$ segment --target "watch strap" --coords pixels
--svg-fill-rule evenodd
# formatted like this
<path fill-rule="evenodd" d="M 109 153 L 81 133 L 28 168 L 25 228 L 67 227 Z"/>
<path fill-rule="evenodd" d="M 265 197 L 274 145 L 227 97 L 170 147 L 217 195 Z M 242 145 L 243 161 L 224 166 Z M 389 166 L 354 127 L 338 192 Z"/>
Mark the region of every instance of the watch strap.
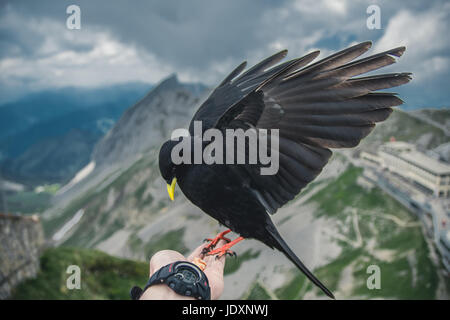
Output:
<path fill-rule="evenodd" d="M 200 300 L 210 300 L 211 296 L 209 284 L 208 280 L 206 276 L 201 269 L 197 265 L 184 261 L 180 261 L 171 263 L 161 268 L 154 273 L 149 279 L 146 285 L 143 290 L 139 286 L 134 286 L 130 291 L 130 295 L 133 300 L 138 300 L 145 291 L 151 286 L 157 284 L 165 284 L 177 293 L 181 295 L 187 296 L 191 296 Z M 184 286 L 181 282 L 174 279 L 176 268 L 179 263 L 187 264 L 194 268 L 203 275 L 201 280 L 194 286 L 190 286 L 190 290 L 186 290 L 191 294 L 185 294 L 188 292 L 181 292 Z"/>

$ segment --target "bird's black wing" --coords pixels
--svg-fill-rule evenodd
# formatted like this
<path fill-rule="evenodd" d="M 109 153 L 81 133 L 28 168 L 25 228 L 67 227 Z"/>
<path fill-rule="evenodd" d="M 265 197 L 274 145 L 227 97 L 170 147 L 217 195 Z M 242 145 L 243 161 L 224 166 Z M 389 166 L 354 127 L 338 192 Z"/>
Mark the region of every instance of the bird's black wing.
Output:
<path fill-rule="evenodd" d="M 309 63 L 317 56 L 319 52 L 314 52 L 304 57 L 283 63 L 273 67 L 286 56 L 288 50 L 283 50 L 262 61 L 247 71 L 240 75 L 246 66 L 246 61 L 243 62 L 226 77 L 199 108 L 194 115 L 190 123 L 189 130 L 191 135 L 193 135 L 193 127 L 194 121 L 201 121 L 203 131 L 217 126 L 217 122 L 247 96 L 253 92 L 282 71 L 288 69 L 299 68 Z"/>
<path fill-rule="evenodd" d="M 261 175 L 258 165 L 241 165 L 237 170 L 244 170 L 250 178 L 250 187 L 269 213 L 275 213 L 277 209 L 293 198 L 310 182 L 319 174 L 331 156 L 330 148 L 354 147 L 371 132 L 377 122 L 385 120 L 392 112 L 391 107 L 403 104 L 402 100 L 392 93 L 381 93 L 376 91 L 401 85 L 411 81 L 410 73 L 398 73 L 359 77 L 355 77 L 360 75 L 394 63 L 406 49 L 401 47 L 354 61 L 371 47 L 371 42 L 364 42 L 346 49 L 305 67 L 319 53 L 315 52 L 303 57 L 266 69 L 286 54 L 272 56 L 232 81 L 244 67 L 237 68 L 220 86 L 241 89 L 241 94 L 231 95 L 227 109 L 224 104 L 215 110 L 207 108 L 197 112 L 197 119 L 207 119 L 208 126 L 214 126 L 220 128 L 253 127 L 257 129 L 279 129 L 279 172 L 274 175 Z M 210 98 L 215 101 L 228 95 L 222 93 L 216 97 L 214 93 Z M 207 115 L 214 115 L 215 125 L 212 118 Z"/>

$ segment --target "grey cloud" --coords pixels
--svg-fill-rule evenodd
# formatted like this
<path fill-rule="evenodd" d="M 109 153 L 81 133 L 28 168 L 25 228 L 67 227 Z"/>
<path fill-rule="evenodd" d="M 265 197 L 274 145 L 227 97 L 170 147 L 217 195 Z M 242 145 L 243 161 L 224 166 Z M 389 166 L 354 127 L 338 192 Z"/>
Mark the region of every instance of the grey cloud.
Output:
<path fill-rule="evenodd" d="M 208 57 L 218 60 L 231 56 L 243 56 L 249 48 L 259 46 L 263 36 L 261 26 L 261 15 L 282 2 L 258 1 L 132 1 L 114 1 L 113 5 L 108 1 L 76 1 L 82 11 L 82 29 L 88 29 L 94 27 L 102 28 L 116 36 L 120 41 L 132 44 L 149 51 L 161 58 L 165 62 L 179 66 L 188 65 L 202 66 L 209 61 Z M 61 22 L 63 27 L 66 17 L 65 8 L 74 1 L 41 1 L 32 3 L 19 1 L 11 3 L 15 10 L 30 17 L 47 17 Z"/>
<path fill-rule="evenodd" d="M 358 41 L 371 40 L 377 41 L 382 38 L 391 19 L 406 8 L 411 12 L 423 12 L 446 1 L 375 1 L 382 9 L 382 30 L 368 30 L 365 23 L 367 6 L 374 3 L 370 0 L 350 1 L 319 0 L 281 1 L 214 1 L 200 0 L 178 1 L 115 1 L 97 0 L 25 1 L 3 1 L 0 6 L 0 57 L 24 56 L 30 59 L 39 54 L 36 49 L 46 39 L 46 35 L 4 21 L 10 11 L 23 19 L 39 21 L 52 21 L 62 29 L 54 28 L 48 38 L 56 38 L 59 47 L 81 53 L 93 50 L 94 46 L 92 37 L 102 32 L 108 33 L 114 40 L 137 50 L 137 59 L 143 60 L 132 65 L 137 67 L 150 60 L 154 63 L 148 70 L 162 69 L 154 74 L 176 72 L 186 79 L 214 84 L 234 66 L 244 60 L 249 60 L 250 64 L 280 49 L 289 48 L 291 57 L 303 54 L 310 50 L 318 48 L 328 52 L 336 50 Z M 82 27 L 75 42 L 70 37 L 57 35 L 65 33 L 66 6 L 77 3 L 81 8 Z M 405 65 L 399 64 L 398 68 L 405 72 Z"/>
<path fill-rule="evenodd" d="M 32 18 L 50 18 L 60 22 L 64 26 L 66 16 L 65 9 L 69 4 L 77 3 L 81 8 L 83 29 L 97 27 L 110 32 L 122 42 L 132 44 L 157 56 L 163 63 L 167 63 L 177 68 L 206 68 L 225 59 L 233 59 L 236 63 L 258 51 L 264 55 L 269 53 L 269 44 L 280 38 L 287 39 L 295 43 L 319 30 L 324 30 L 324 38 L 337 38 L 338 42 L 325 44 L 335 49 L 347 45 L 350 39 L 361 40 L 380 36 L 380 33 L 371 32 L 365 28 L 365 9 L 370 1 L 284 1 L 213 1 L 201 0 L 179 1 L 94 1 L 86 0 L 80 1 L 64 0 L 62 1 L 15 1 L 10 3 L 15 10 Z M 380 1 L 383 11 L 383 17 L 385 21 L 401 7 L 386 1 Z M 21 41 L 22 48 L 28 53 L 38 39 L 28 36 L 28 43 Z M 333 10 L 333 3 L 345 3 L 345 12 L 341 14 Z M 420 7 L 420 1 L 407 1 L 410 7 Z M 17 30 L 19 40 L 23 35 Z"/>

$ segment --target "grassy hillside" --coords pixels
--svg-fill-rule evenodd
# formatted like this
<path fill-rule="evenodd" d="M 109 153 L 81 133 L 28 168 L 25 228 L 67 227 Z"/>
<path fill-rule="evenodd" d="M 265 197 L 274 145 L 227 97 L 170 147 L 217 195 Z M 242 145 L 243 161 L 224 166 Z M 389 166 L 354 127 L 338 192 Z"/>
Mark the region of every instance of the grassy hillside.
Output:
<path fill-rule="evenodd" d="M 138 285 L 142 286 L 146 281 L 148 277 L 148 264 L 143 262 L 137 262 L 113 257 L 96 250 L 78 249 L 63 247 L 46 250 L 40 259 L 41 269 L 37 278 L 25 281 L 15 289 L 12 299 L 129 299 L 129 291 L 133 285 Z M 66 273 L 67 267 L 71 265 L 76 265 L 80 267 L 81 271 L 81 289 L 68 290 L 66 284 L 67 278 L 71 275 Z"/>
<path fill-rule="evenodd" d="M 432 120 L 443 125 L 448 126 L 449 126 L 450 122 L 450 109 L 448 108 L 443 108 L 441 109 L 422 109 L 414 111 L 415 113 L 420 114 L 426 116 Z"/>
<path fill-rule="evenodd" d="M 421 144 L 425 148 L 430 149 L 436 147 L 441 144 L 448 142 L 448 138 L 442 129 L 420 120 L 417 118 L 410 115 L 406 112 L 399 110 L 395 110 L 385 122 L 378 124 L 371 134 L 361 142 L 361 147 L 369 147 L 374 143 L 379 143 L 388 141 L 392 137 L 400 141 L 404 141 Z M 444 110 L 437 113 L 441 119 L 440 121 L 447 121 L 450 117 L 450 113 Z M 429 110 L 427 115 L 430 117 L 434 110 Z"/>
<path fill-rule="evenodd" d="M 441 276 L 439 263 L 432 259 L 432 248 L 424 237 L 419 221 L 396 201 L 377 188 L 367 188 L 359 184 L 361 169 L 343 166 L 334 166 L 342 156 L 336 155 L 328 168 L 336 174 L 323 180 L 314 182 L 286 207 L 277 224 L 287 238 L 299 240 L 296 252 L 307 257 L 303 243 L 311 243 L 320 263 L 315 272 L 336 294 L 339 299 L 352 298 L 435 299 L 443 287 L 450 288 L 449 281 Z M 82 196 L 74 200 L 65 208 L 44 222 L 46 233 L 49 237 L 81 209 L 85 210 L 82 219 L 68 234 L 61 245 L 73 247 L 96 247 L 116 255 L 136 259 L 146 259 L 158 250 L 172 248 L 185 254 L 200 244 L 203 238 L 217 233 L 217 223 L 189 204 L 178 188 L 174 203 L 169 200 L 157 166 L 157 150 L 151 150 L 148 154 L 129 168 L 119 173 L 114 173 Z M 227 298 L 260 299 L 272 298 L 285 299 L 306 299 L 323 296 L 288 262 L 275 260 L 266 247 L 251 247 L 241 243 L 238 260 L 229 259 L 226 266 L 226 275 L 229 282 Z M 389 140 L 393 136 L 399 140 L 420 141 L 430 148 L 445 142 L 447 138 L 442 130 L 400 111 L 396 111 L 388 121 L 377 128 L 364 142 L 365 147 L 373 148 L 374 144 Z M 378 290 L 367 290 L 367 266 L 375 264 L 381 268 L 382 288 Z M 300 215 L 309 211 L 312 217 L 305 229 Z M 308 229 L 316 221 L 327 221 L 320 228 Z M 321 253 L 328 247 L 334 250 L 331 258 Z M 328 243 L 314 244 L 316 237 Z M 270 280 L 275 273 L 278 280 L 275 285 Z M 248 268 L 251 264 L 253 272 L 249 277 Z M 310 257 L 305 259 L 305 263 L 312 263 Z M 288 226 L 297 224 L 297 229 Z"/>
<path fill-rule="evenodd" d="M 43 221 L 45 235 L 50 236 L 76 213 L 81 207 L 86 211 L 82 220 L 65 244 L 69 246 L 91 247 L 109 237 L 118 230 L 134 224 L 136 219 L 144 221 L 150 221 L 152 214 L 157 212 L 170 201 L 166 196 L 161 200 L 149 190 L 151 184 L 159 175 L 155 156 L 149 156 L 137 162 L 105 186 L 96 187 L 75 200 L 56 217 Z M 164 183 L 159 183 L 158 187 L 163 190 Z"/>
<path fill-rule="evenodd" d="M 377 188 L 368 188 L 361 186 L 358 182 L 362 169 L 350 166 L 343 174 L 312 195 L 307 202 L 317 204 L 314 212 L 315 218 L 332 221 L 335 227 L 330 239 L 339 245 L 341 251 L 338 256 L 313 271 L 336 295 L 338 299 L 376 298 L 393 299 L 435 299 L 440 286 L 450 287 L 450 279 L 443 279 L 439 274 L 440 265 L 432 260 L 430 250 L 417 219 L 397 202 Z M 148 267 L 147 263 L 116 258 L 95 250 L 62 247 L 45 251 L 41 261 L 41 272 L 36 279 L 25 282 L 15 292 L 13 299 L 128 299 L 128 291 L 134 284 L 142 284 L 147 277 Z M 280 286 L 271 289 L 271 279 L 257 276 L 243 295 L 235 298 L 248 299 L 306 299 L 325 296 L 315 287 L 297 270 L 291 264 L 287 270 L 280 270 L 285 280 Z M 182 239 L 186 229 L 182 228 L 156 236 L 148 242 L 142 242 L 136 235 L 129 239 L 130 248 L 139 247 L 150 256 L 157 250 L 173 248 L 187 254 Z M 261 252 L 241 249 L 237 259 L 228 259 L 225 272 L 226 276 L 242 274 L 244 265 L 259 258 Z M 68 276 L 66 272 L 67 266 L 72 264 L 79 265 L 82 271 L 82 290 L 67 290 L 65 284 Z M 381 290 L 369 290 L 366 285 L 368 275 L 366 270 L 369 265 L 378 265 L 381 271 Z M 233 286 L 229 278 L 226 285 Z"/>
<path fill-rule="evenodd" d="M 47 192 L 37 193 L 33 191 L 22 191 L 6 196 L 6 201 L 8 209 L 11 212 L 25 214 L 42 212 L 50 206 L 51 198 L 52 194 Z"/>
<path fill-rule="evenodd" d="M 377 188 L 365 189 L 356 182 L 362 169 L 350 167 L 338 178 L 313 196 L 308 201 L 318 203 L 318 208 L 315 212 L 316 217 L 334 220 L 337 227 L 332 236 L 337 242 L 342 250 L 338 258 L 319 268 L 314 272 L 336 295 L 338 299 L 347 298 L 420 299 L 435 299 L 440 280 L 437 271 L 439 267 L 430 259 L 430 250 L 421 231 L 421 226 L 417 219 L 397 202 Z M 292 276 L 285 284 L 273 292 L 278 299 L 302 299 L 312 294 L 320 297 L 324 294 L 316 288 L 297 270 L 292 270 Z M 378 265 L 381 271 L 381 289 L 369 290 L 365 284 L 369 275 L 366 271 L 369 265 Z M 268 296 L 267 290 L 255 284 L 251 289 L 249 298 L 264 298 Z M 447 278 L 444 285 L 450 288 L 450 282 Z"/>
<path fill-rule="evenodd" d="M 9 212 L 20 214 L 33 214 L 40 213 L 49 208 L 51 204 L 51 200 L 52 196 L 56 193 L 60 186 L 59 184 L 54 184 L 48 185 L 49 184 L 40 186 L 40 190 L 32 190 L 26 189 L 21 191 L 9 193 L 5 192 L 5 196 L 7 207 Z"/>

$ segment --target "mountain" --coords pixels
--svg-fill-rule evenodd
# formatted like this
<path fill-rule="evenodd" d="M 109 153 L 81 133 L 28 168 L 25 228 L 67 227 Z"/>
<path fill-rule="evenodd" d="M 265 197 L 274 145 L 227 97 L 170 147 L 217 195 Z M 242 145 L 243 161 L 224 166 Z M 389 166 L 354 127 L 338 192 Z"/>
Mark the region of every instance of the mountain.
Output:
<path fill-rule="evenodd" d="M 109 166 L 123 163 L 139 154 L 145 153 L 151 148 L 160 145 L 162 140 L 169 138 L 168 134 L 173 129 L 185 126 L 188 119 L 199 102 L 201 96 L 206 92 L 206 87 L 200 85 L 196 86 L 192 84 L 183 84 L 179 82 L 175 74 L 173 74 L 158 85 L 155 89 L 150 91 L 144 98 L 126 111 L 117 123 L 112 129 L 98 144 L 94 149 L 92 159 L 98 167 Z"/>
<path fill-rule="evenodd" d="M 446 109 L 422 109 L 420 112 L 416 111 L 404 111 L 398 108 L 387 120 L 379 124 L 373 132 L 366 138 L 362 142 L 360 146 L 365 146 L 377 144 L 388 141 L 392 138 L 397 140 L 410 142 L 416 144 L 419 148 L 426 149 L 432 149 L 448 142 L 450 137 L 449 127 L 438 123 L 442 120 L 442 124 L 450 122 L 450 111 Z M 441 120 L 435 121 L 429 121 L 434 118 L 438 118 Z"/>
<path fill-rule="evenodd" d="M 30 185 L 37 185 L 47 183 L 65 183 L 78 171 L 89 162 L 89 158 L 93 148 L 98 140 L 108 131 L 128 106 L 138 100 L 149 87 L 145 84 L 138 83 L 95 89 L 68 88 L 31 94 L 24 97 L 17 101 L 0 106 L 0 163 L 3 175 L 8 179 Z"/>
<path fill-rule="evenodd" d="M 410 114 L 421 117 L 425 121 L 434 125 L 442 128 L 448 131 L 450 130 L 450 108 L 444 108 L 440 109 L 434 108 L 429 108 L 425 109 L 412 110 Z"/>
<path fill-rule="evenodd" d="M 92 164 L 93 172 L 81 182 L 74 185 L 70 183 L 61 190 L 55 199 L 55 203 L 64 203 L 80 195 L 104 180 L 112 181 L 125 171 L 135 162 L 145 154 L 155 152 L 163 141 L 169 138 L 171 129 L 185 127 L 195 109 L 208 90 L 203 84 L 187 84 L 179 82 L 176 75 L 172 75 L 153 88 L 150 92 L 135 104 L 126 110 L 114 126 L 98 143 L 93 150 L 90 163 Z"/>
<path fill-rule="evenodd" d="M 149 85 L 142 83 L 129 83 L 110 87 L 90 88 L 69 87 L 38 92 L 28 94 L 15 101 L 6 103 L 0 105 L 0 139 L 13 135 L 25 130 L 35 124 L 62 116 L 71 112 L 85 108 L 95 108 L 102 105 L 111 104 L 121 104 L 124 111 L 131 104 L 149 90 Z"/>
<path fill-rule="evenodd" d="M 45 183 L 64 183 L 89 162 L 90 155 L 93 148 L 102 135 L 98 132 L 94 132 L 73 128 L 66 133 L 38 140 L 17 157 L 3 161 L 3 174 L 5 177 L 15 181 L 19 181 L 28 185 L 37 185 Z"/>
<path fill-rule="evenodd" d="M 130 298 L 129 291 L 132 286 L 142 284 L 148 276 L 148 265 L 145 263 L 133 261 L 112 257 L 102 252 L 96 250 L 92 250 L 69 248 L 53 248 L 45 250 L 40 259 L 40 269 L 36 278 L 25 281 L 13 290 L 13 294 L 10 299 L 26 300 L 29 299 L 50 300 L 73 299 L 77 300 L 84 299 L 119 299 L 126 300 Z M 65 285 L 61 285 L 60 279 L 65 279 L 69 276 L 66 272 L 68 265 L 76 265 L 80 267 L 82 274 L 82 290 L 69 290 Z"/>
<path fill-rule="evenodd" d="M 423 234 L 418 219 L 387 194 L 361 180 L 361 169 L 351 165 L 351 156 L 364 148 L 373 148 L 383 141 L 394 138 L 418 143 L 427 148 L 436 148 L 449 141 L 443 129 L 408 113 L 397 109 L 386 123 L 378 126 L 356 151 L 336 153 L 319 177 L 272 218 L 287 242 L 298 255 L 334 292 L 337 298 L 421 298 L 425 299 L 448 298 L 449 281 L 442 274 L 442 267 L 433 246 Z M 64 188 L 55 200 L 55 205 L 43 214 L 45 231 L 49 239 L 58 234 L 54 241 L 55 245 L 98 249 L 113 255 L 131 259 L 147 261 L 155 251 L 169 248 L 187 254 L 201 243 L 204 238 L 212 236 L 222 229 L 215 221 L 185 199 L 178 189 L 173 203 L 168 199 L 165 183 L 159 174 L 158 163 L 159 146 L 175 128 L 186 127 L 195 109 L 207 92 L 197 95 L 173 76 L 164 81 L 134 106 L 127 110 L 107 135 L 98 142 L 92 156 L 90 170 L 83 173 L 78 180 Z M 322 294 L 281 254 L 253 240 L 246 240 L 235 247 L 239 258 L 227 260 L 224 299 L 264 299 L 296 299 L 323 298 Z M 382 271 L 382 290 L 369 290 L 366 285 L 369 265 L 378 265 Z"/>

